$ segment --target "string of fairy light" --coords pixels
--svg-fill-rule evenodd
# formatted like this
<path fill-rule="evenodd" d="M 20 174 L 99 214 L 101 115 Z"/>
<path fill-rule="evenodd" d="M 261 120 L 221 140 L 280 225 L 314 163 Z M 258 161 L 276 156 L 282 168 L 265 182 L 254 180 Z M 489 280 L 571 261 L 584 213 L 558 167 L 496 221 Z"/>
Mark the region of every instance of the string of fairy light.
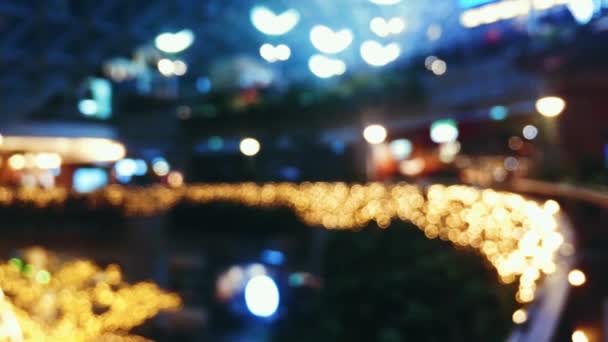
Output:
<path fill-rule="evenodd" d="M 121 209 L 126 215 L 151 215 L 167 210 L 180 203 L 206 204 L 212 202 L 228 202 L 257 207 L 287 207 L 292 209 L 299 218 L 309 225 L 319 225 L 329 229 L 358 229 L 374 222 L 381 228 L 387 228 L 394 219 L 413 222 L 430 239 L 437 238 L 451 242 L 458 246 L 475 248 L 497 270 L 501 283 L 518 283 L 517 302 L 528 303 L 534 300 L 537 284 L 543 275 L 550 274 L 556 271 L 555 256 L 565 239 L 559 231 L 556 216 L 560 209 L 559 204 L 551 200 L 542 204 L 515 194 L 464 186 L 433 185 L 425 189 L 409 184 L 386 185 L 381 183 L 355 184 L 318 182 L 297 184 L 285 183 L 257 184 L 253 183 L 233 184 L 196 184 L 173 188 L 158 186 L 135 188 L 111 186 L 95 193 L 84 195 L 72 193 L 64 189 L 45 190 L 0 188 L 0 206 L 22 205 L 40 208 L 65 205 L 68 200 L 79 199 L 93 208 L 111 207 Z"/>
<path fill-rule="evenodd" d="M 80 342 L 96 340 L 111 341 L 147 341 L 142 337 L 127 334 L 129 330 L 164 310 L 175 310 L 181 307 L 181 300 L 177 295 L 164 292 L 153 283 L 147 282 L 130 285 L 123 281 L 120 268 L 115 264 L 102 268 L 87 260 L 73 260 L 65 261 L 38 248 L 28 250 L 25 258 L 14 258 L 0 265 L 0 314 L 3 318 L 0 328 L 0 335 L 3 341 L 47 341 L 51 342 L 68 341 Z"/>

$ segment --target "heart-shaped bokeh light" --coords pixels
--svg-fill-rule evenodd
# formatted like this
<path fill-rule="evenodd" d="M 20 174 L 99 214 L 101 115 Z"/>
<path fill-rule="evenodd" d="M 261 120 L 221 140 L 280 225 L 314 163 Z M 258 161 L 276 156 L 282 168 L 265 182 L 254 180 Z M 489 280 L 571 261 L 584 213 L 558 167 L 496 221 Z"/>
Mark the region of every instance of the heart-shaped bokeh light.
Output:
<path fill-rule="evenodd" d="M 280 44 L 276 46 L 267 43 L 260 46 L 260 56 L 265 60 L 270 63 L 281 61 L 285 61 L 289 59 L 291 55 L 291 50 L 288 46 L 284 44 Z"/>
<path fill-rule="evenodd" d="M 327 54 L 336 54 L 346 49 L 353 41 L 353 35 L 351 30 L 347 29 L 343 29 L 337 32 L 323 25 L 317 25 L 310 31 L 310 39 L 314 47 L 320 51 Z"/>
<path fill-rule="evenodd" d="M 328 78 L 341 75 L 346 71 L 346 65 L 341 59 L 327 57 L 323 55 L 316 54 L 312 56 L 309 60 L 309 68 L 314 75 L 320 78 Z"/>
<path fill-rule="evenodd" d="M 366 63 L 370 65 L 375 67 L 384 66 L 396 60 L 400 56 L 401 50 L 398 44 L 394 43 L 389 44 L 385 46 L 375 41 L 368 40 L 361 45 L 360 52 L 362 57 Z"/>
<path fill-rule="evenodd" d="M 294 9 L 289 9 L 278 15 L 268 8 L 261 6 L 256 6 L 251 11 L 250 18 L 253 25 L 261 32 L 267 35 L 277 36 L 286 34 L 296 26 L 300 19 L 300 15 L 298 11 Z"/>

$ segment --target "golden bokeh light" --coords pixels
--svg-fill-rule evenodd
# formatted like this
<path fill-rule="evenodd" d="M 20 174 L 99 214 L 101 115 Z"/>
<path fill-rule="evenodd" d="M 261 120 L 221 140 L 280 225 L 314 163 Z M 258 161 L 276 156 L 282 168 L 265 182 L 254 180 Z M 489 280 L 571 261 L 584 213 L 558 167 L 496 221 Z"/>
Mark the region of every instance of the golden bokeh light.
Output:
<path fill-rule="evenodd" d="M 20 170 L 24 168 L 26 164 L 26 160 L 24 156 L 21 154 L 14 154 L 16 155 L 12 155 L 8 160 L 8 166 L 14 170 Z"/>
<path fill-rule="evenodd" d="M 9 312 L 15 315 L 16 321 L 5 322 L 5 326 L 0 326 L 0 333 L 10 331 L 13 337 L 22 334 L 23 341 L 67 341 L 82 342 L 95 340 L 122 341 L 142 341 L 146 339 L 128 335 L 128 331 L 164 310 L 175 310 L 181 306 L 181 300 L 177 295 L 164 292 L 154 284 L 146 282 L 130 285 L 123 281 L 119 266 L 113 265 L 102 268 L 87 260 L 62 261 L 56 256 L 45 257 L 42 264 L 35 264 L 27 255 L 25 260 L 14 258 L 8 262 L 0 265 L 0 287 L 4 292 L 7 301 L 0 304 L 0 313 L 3 317 Z M 13 339 L 8 341 L 22 341 Z"/>
<path fill-rule="evenodd" d="M 528 315 L 526 310 L 524 309 L 519 309 L 515 311 L 512 316 L 512 319 L 515 324 L 522 324 L 526 322 L 528 318 Z"/>
<path fill-rule="evenodd" d="M 97 207 L 112 207 L 122 209 L 126 215 L 152 215 L 169 209 L 181 202 L 200 204 L 215 202 L 225 202 L 257 207 L 288 207 L 304 222 L 314 226 L 322 226 L 328 229 L 359 229 L 373 222 L 382 228 L 387 228 L 394 219 L 412 222 L 430 239 L 438 239 L 452 242 L 455 246 L 474 248 L 495 268 L 502 283 L 518 283 L 517 300 L 522 303 L 534 301 L 537 284 L 543 275 L 552 274 L 556 269 L 555 259 L 564 241 L 564 236 L 560 233 L 556 217 L 557 211 L 554 202 L 539 203 L 516 194 L 465 186 L 432 185 L 425 189 L 405 183 L 390 185 L 380 183 L 356 184 L 319 182 L 296 184 L 292 183 L 191 184 L 173 188 L 158 185 L 145 188 L 130 188 L 114 185 L 92 194 L 84 195 L 85 203 Z M 40 207 L 62 206 L 74 194 L 62 189 L 45 190 L 0 188 L 0 206 L 25 205 Z"/>
<path fill-rule="evenodd" d="M 572 342 L 589 342 L 589 339 L 584 331 L 580 330 L 577 330 L 573 332 L 572 337 Z"/>

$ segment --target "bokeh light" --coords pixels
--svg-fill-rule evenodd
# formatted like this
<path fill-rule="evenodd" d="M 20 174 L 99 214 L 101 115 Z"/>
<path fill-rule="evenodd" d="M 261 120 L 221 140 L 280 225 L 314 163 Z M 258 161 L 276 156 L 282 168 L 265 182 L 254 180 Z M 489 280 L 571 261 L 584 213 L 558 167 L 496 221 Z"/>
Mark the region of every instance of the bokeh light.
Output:
<path fill-rule="evenodd" d="M 135 162 L 136 163 L 136 167 L 134 175 L 139 176 L 144 176 L 148 171 L 148 167 L 146 161 L 142 159 L 136 159 Z"/>
<path fill-rule="evenodd" d="M 374 17 L 370 22 L 370 30 L 378 36 L 384 38 L 390 35 L 394 35 L 402 33 L 406 27 L 405 21 L 399 17 L 394 17 L 388 20 L 381 17 Z"/>
<path fill-rule="evenodd" d="M 407 176 L 416 176 L 422 173 L 425 169 L 426 163 L 424 159 L 419 157 L 420 158 L 416 158 L 409 160 L 405 160 L 400 163 L 399 168 L 401 173 Z"/>
<path fill-rule="evenodd" d="M 571 271 L 570 271 L 568 275 L 568 280 L 571 285 L 575 287 L 583 286 L 586 282 L 586 276 L 581 270 L 575 269 Z"/>
<path fill-rule="evenodd" d="M 254 138 L 245 138 L 243 139 L 242 139 L 239 146 L 240 150 L 243 155 L 251 157 L 257 155 L 261 149 L 261 145 L 259 141 Z"/>
<path fill-rule="evenodd" d="M 431 62 L 430 67 L 430 71 L 432 71 L 435 75 L 440 76 L 444 75 L 447 71 L 447 64 L 444 60 L 438 59 L 436 59 Z"/>
<path fill-rule="evenodd" d="M 288 46 L 284 44 L 280 44 L 276 46 L 266 43 L 261 46 L 259 52 L 261 57 L 266 61 L 270 63 L 281 61 L 286 61 L 290 58 L 291 54 L 291 50 Z"/>
<path fill-rule="evenodd" d="M 257 6 L 251 9 L 250 20 L 257 30 L 267 35 L 277 36 L 286 34 L 296 26 L 300 19 L 300 15 L 298 11 L 294 9 L 290 9 L 285 11 L 280 14 L 276 14 L 271 10 L 263 6 Z"/>
<path fill-rule="evenodd" d="M 164 76 L 168 77 L 173 75 L 175 71 L 175 64 L 169 59 L 165 58 L 158 60 L 157 65 L 158 71 Z"/>
<path fill-rule="evenodd" d="M 439 144 L 453 142 L 457 140 L 459 135 L 458 127 L 456 121 L 451 119 L 443 119 L 435 122 L 431 125 L 430 136 L 432 141 Z"/>
<path fill-rule="evenodd" d="M 557 117 L 563 112 L 566 107 L 566 101 L 560 97 L 554 96 L 547 96 L 549 97 L 544 97 L 537 100 L 536 105 L 537 112 L 546 117 Z"/>
<path fill-rule="evenodd" d="M 460 22 L 463 27 L 468 28 L 474 28 L 483 25 L 492 24 L 499 21 L 512 19 L 521 16 L 527 15 L 531 10 L 536 11 L 541 11 L 548 10 L 554 7 L 566 4 L 579 2 L 576 0 L 538 0 L 534 1 L 522 0 L 509 0 L 500 2 L 490 1 L 484 1 L 481 3 L 488 3 L 481 6 L 474 6 L 468 5 L 463 7 L 468 8 L 460 15 Z M 583 0 L 586 1 L 593 1 L 591 0 Z M 471 2 L 478 4 L 478 2 Z"/>
<path fill-rule="evenodd" d="M 184 177 L 182 173 L 178 171 L 171 171 L 167 176 L 167 184 L 170 186 L 175 188 L 180 187 L 184 184 Z"/>
<path fill-rule="evenodd" d="M 568 2 L 568 8 L 574 18 L 578 23 L 582 25 L 586 24 L 590 22 L 594 16 L 598 7 L 596 7 L 596 1 L 592 0 L 574 0 Z"/>
<path fill-rule="evenodd" d="M 95 100 L 91 99 L 83 99 L 78 102 L 78 109 L 80 113 L 86 116 L 93 116 L 97 114 L 98 108 L 97 102 Z"/>
<path fill-rule="evenodd" d="M 155 158 L 152 162 L 152 169 L 154 173 L 158 176 L 167 176 L 171 169 L 170 165 L 167 161 L 166 159 L 159 157 L 160 158 Z"/>
<path fill-rule="evenodd" d="M 435 41 L 441 38 L 442 34 L 443 34 L 443 30 L 441 26 L 437 24 L 431 24 L 427 29 L 427 38 L 431 41 Z"/>
<path fill-rule="evenodd" d="M 397 160 L 403 160 L 409 158 L 413 150 L 413 145 L 410 140 L 406 139 L 399 139 L 393 141 L 389 144 L 389 148 L 393 157 Z"/>
<path fill-rule="evenodd" d="M 455 159 L 457 155 L 461 150 L 461 144 L 457 141 L 442 143 L 439 147 L 439 158 L 441 162 L 448 163 L 452 163 Z"/>
<path fill-rule="evenodd" d="M 522 133 L 523 137 L 528 140 L 533 140 L 537 137 L 539 132 L 537 128 L 535 126 L 531 125 L 527 125 L 523 128 Z"/>
<path fill-rule="evenodd" d="M 118 177 L 132 177 L 137 171 L 137 164 L 135 160 L 126 158 L 128 159 L 124 159 L 120 160 L 115 164 L 114 169 Z"/>
<path fill-rule="evenodd" d="M 188 67 L 186 63 L 184 61 L 180 60 L 177 60 L 173 61 L 173 74 L 175 74 L 177 76 L 181 76 L 185 75 L 188 69 Z"/>
<path fill-rule="evenodd" d="M 346 64 L 342 60 L 334 58 L 327 57 L 323 55 L 316 54 L 311 57 L 308 64 L 311 72 L 316 76 L 320 78 L 328 78 L 341 75 L 346 71 Z"/>
<path fill-rule="evenodd" d="M 181 305 L 181 300 L 177 295 L 164 292 L 153 283 L 140 283 L 131 285 L 123 281 L 120 268 L 112 263 L 103 269 L 88 260 L 65 260 L 43 250 L 30 249 L 26 251 L 24 260 L 16 258 L 0 264 L 0 288 L 4 289 L 0 293 L 0 332 L 3 341 L 69 341 L 78 342 L 109 340 L 129 341 L 129 331 L 164 310 L 177 310 Z M 118 333 L 124 338 L 111 339 L 111 336 Z M 97 308 L 104 308 L 102 313 L 96 312 Z M 8 336 L 18 337 L 15 339 L 7 340 Z"/>
<path fill-rule="evenodd" d="M 190 30 L 186 29 L 175 33 L 171 33 L 169 32 L 158 35 L 155 39 L 155 44 L 156 48 L 163 52 L 170 53 L 178 53 L 186 49 L 191 46 L 195 38 L 194 33 Z"/>
<path fill-rule="evenodd" d="M 522 324 L 526 322 L 528 318 L 528 315 L 526 310 L 524 309 L 519 309 L 515 311 L 512 316 L 512 319 L 515 324 Z"/>
<path fill-rule="evenodd" d="M 353 34 L 351 30 L 347 29 L 342 29 L 338 31 L 335 31 L 328 27 L 323 25 L 315 25 L 310 32 L 310 40 L 314 47 L 320 51 L 327 54 L 335 54 L 345 50 L 353 41 Z"/>
<path fill-rule="evenodd" d="M 508 114 L 508 108 L 504 106 L 495 106 L 490 109 L 490 113 L 489 114 L 491 119 L 495 121 L 501 121 L 507 118 Z"/>
<path fill-rule="evenodd" d="M 59 169 L 62 164 L 62 159 L 60 155 L 56 153 L 38 153 L 35 158 L 35 164 L 37 168 L 42 169 Z"/>
<path fill-rule="evenodd" d="M 511 150 L 516 151 L 520 150 L 524 145 L 524 142 L 520 137 L 514 136 L 510 138 L 509 137 L 508 145 Z"/>
<path fill-rule="evenodd" d="M 370 144 L 380 144 L 384 142 L 387 136 L 387 130 L 382 126 L 377 124 L 373 124 L 366 127 L 363 131 L 363 136 L 366 141 Z"/>
<path fill-rule="evenodd" d="M 577 330 L 573 332 L 572 337 L 572 342 L 589 342 L 589 339 L 584 331 L 580 330 Z"/>
<path fill-rule="evenodd" d="M 23 333 L 18 320 L 11 306 L 7 301 L 5 297 L 4 292 L 0 289 L 0 339 L 7 342 L 19 342 L 23 341 Z"/>
<path fill-rule="evenodd" d="M 8 160 L 8 166 L 14 170 L 20 170 L 24 168 L 26 164 L 25 156 L 21 154 L 13 154 Z"/>
<path fill-rule="evenodd" d="M 554 200 L 549 200 L 545 202 L 544 207 L 543 205 L 544 210 L 553 215 L 555 215 L 559 213 L 561 209 L 559 203 Z"/>
<path fill-rule="evenodd" d="M 258 317 L 267 318 L 273 316 L 278 310 L 280 303 L 280 295 L 279 290 L 275 282 L 271 277 L 264 275 L 258 275 L 249 280 L 245 288 L 245 299 L 248 310 L 254 315 Z"/>
<path fill-rule="evenodd" d="M 375 67 L 384 66 L 396 60 L 400 56 L 401 50 L 398 44 L 392 43 L 387 45 L 383 45 L 377 42 L 372 40 L 368 40 L 363 43 L 360 48 L 360 53 L 364 61 L 368 64 Z"/>

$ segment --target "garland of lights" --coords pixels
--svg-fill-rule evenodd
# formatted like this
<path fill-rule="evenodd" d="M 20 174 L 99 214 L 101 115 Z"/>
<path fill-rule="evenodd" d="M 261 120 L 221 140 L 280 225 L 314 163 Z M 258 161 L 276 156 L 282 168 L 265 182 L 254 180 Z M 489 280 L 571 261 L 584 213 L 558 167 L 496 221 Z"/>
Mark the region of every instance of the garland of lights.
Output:
<path fill-rule="evenodd" d="M 260 185 L 253 183 L 188 185 L 176 188 L 157 186 L 145 188 L 130 188 L 119 186 L 110 186 L 98 192 L 86 195 L 75 194 L 63 189 L 46 190 L 30 189 L 13 190 L 0 187 L 0 205 L 27 205 L 41 208 L 63 205 L 70 199 L 82 199 L 93 208 L 120 208 L 126 215 L 150 215 L 167 210 L 181 202 L 200 204 L 215 202 L 228 202 L 257 207 L 287 207 L 292 209 L 301 220 L 310 225 L 320 225 L 328 229 L 355 229 L 364 227 L 373 221 L 381 228 L 387 228 L 394 219 L 410 221 L 420 228 L 429 239 L 439 238 L 463 247 L 470 247 L 479 251 L 497 270 L 501 282 L 506 283 L 518 282 L 519 286 L 516 296 L 517 302 L 528 303 L 534 300 L 537 283 L 543 274 L 550 274 L 556 271 L 555 259 L 556 253 L 564 241 L 555 216 L 561 210 L 555 201 L 548 201 L 542 205 L 516 194 L 477 189 L 473 187 L 433 185 L 424 191 L 415 186 L 406 184 L 386 185 L 379 183 L 349 185 L 345 183 L 318 183 L 297 184 L 281 183 Z"/>
<path fill-rule="evenodd" d="M 102 269 L 89 261 L 79 260 L 65 262 L 41 249 L 33 248 L 27 252 L 25 260 L 14 258 L 6 263 L 0 264 L 0 288 L 4 289 L 0 304 L 0 314 L 3 319 L 0 325 L 0 340 L 5 341 L 36 341 L 63 342 L 67 341 L 82 342 L 95 340 L 112 341 L 148 341 L 141 337 L 126 334 L 129 330 L 156 315 L 159 311 L 179 309 L 181 301 L 177 295 L 165 293 L 152 283 L 126 284 L 122 279 L 120 268 L 114 264 Z"/>

